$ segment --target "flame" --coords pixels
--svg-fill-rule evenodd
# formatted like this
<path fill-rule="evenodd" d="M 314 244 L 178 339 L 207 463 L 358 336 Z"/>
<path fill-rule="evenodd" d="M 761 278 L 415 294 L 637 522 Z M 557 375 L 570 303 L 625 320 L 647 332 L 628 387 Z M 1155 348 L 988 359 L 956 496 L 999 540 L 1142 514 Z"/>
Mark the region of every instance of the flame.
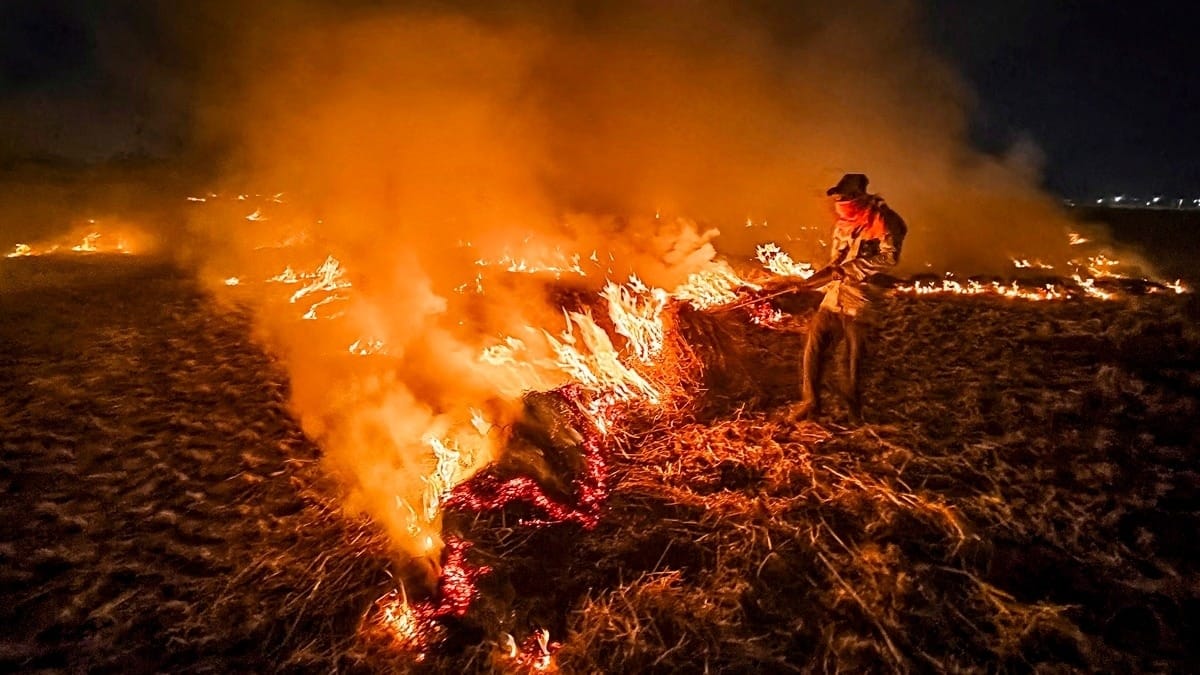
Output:
<path fill-rule="evenodd" d="M 596 322 L 590 310 L 563 312 L 565 326 L 557 335 L 547 330 L 536 331 L 553 355 L 552 359 L 535 359 L 525 341 L 513 336 L 505 336 L 500 343 L 482 348 L 478 360 L 494 366 L 557 372 L 590 392 L 596 399 L 617 402 L 643 401 L 651 404 L 660 402 L 663 393 L 638 368 L 626 362 L 633 361 L 650 368 L 662 351 L 665 335 L 663 312 L 672 296 L 664 290 L 647 286 L 634 275 L 627 284 L 607 283 L 601 292 L 615 334 L 624 338 L 625 349 L 618 349 L 609 333 Z"/>
<path fill-rule="evenodd" d="M 78 252 L 96 252 L 98 249 L 95 242 L 101 237 L 100 233 L 96 232 L 91 232 L 84 236 L 82 242 L 72 247 L 72 250 Z"/>
<path fill-rule="evenodd" d="M 1113 298 L 1114 294 L 1095 287 L 1095 278 L 1083 279 L 1077 274 L 1072 277 L 1084 293 L 1088 296 L 1103 300 L 1109 300 Z"/>
<path fill-rule="evenodd" d="M 795 276 L 806 279 L 812 276 L 816 272 L 810 263 L 804 262 L 797 263 L 775 243 L 770 242 L 757 246 L 756 257 L 769 271 L 782 276 Z"/>
<path fill-rule="evenodd" d="M 784 317 L 784 313 L 767 302 L 758 302 L 747 306 L 747 310 L 750 316 L 750 321 L 756 325 L 767 327 L 773 326 L 783 321 Z"/>
<path fill-rule="evenodd" d="M 903 284 L 896 287 L 895 292 L 918 295 L 943 294 L 972 295 L 992 295 L 1009 298 L 1036 301 L 1056 300 L 1071 297 L 1068 293 L 1052 284 L 1045 284 L 1039 287 L 1023 287 L 1016 281 L 1006 284 L 996 281 L 985 283 L 975 280 L 968 280 L 965 284 L 958 281 L 950 274 L 939 283 L 931 281 L 917 281 L 910 284 Z"/>
<path fill-rule="evenodd" d="M 1082 258 L 1067 261 L 1076 271 L 1070 278 L 1038 285 L 1022 285 L 1019 281 L 1003 282 L 998 281 L 984 282 L 975 280 L 959 281 L 949 272 L 941 281 L 917 280 L 894 287 L 895 293 L 918 295 L 944 294 L 965 295 L 987 295 L 1032 301 L 1062 300 L 1080 296 L 1101 300 L 1113 300 L 1120 297 L 1117 292 L 1100 288 L 1096 284 L 1099 279 L 1129 279 L 1128 275 L 1117 270 L 1123 263 L 1102 253 Z M 806 279 L 814 273 L 809 263 L 794 263 L 775 242 L 758 245 L 756 258 L 770 271 L 781 276 L 800 276 Z M 749 303 L 747 308 L 754 323 L 768 326 L 779 320 L 771 307 L 762 303 Z M 1143 279 L 1148 285 L 1146 292 L 1151 293 L 1169 290 L 1179 294 L 1189 291 L 1178 279 L 1173 283 Z M 1052 270 L 1055 266 L 1037 259 L 1012 258 L 1014 268 Z M 1090 240 L 1073 231 L 1068 234 L 1068 245 L 1077 246 L 1086 243 Z"/>
<path fill-rule="evenodd" d="M 69 251 L 76 253 L 115 253 L 130 254 L 134 253 L 133 246 L 129 243 L 129 239 L 141 239 L 140 235 L 134 232 L 129 232 L 124 236 L 106 236 L 91 227 L 96 226 L 96 221 L 92 219 L 87 221 L 88 228 L 81 234 L 77 233 L 59 239 L 36 244 L 20 243 L 16 244 L 13 250 L 5 255 L 9 258 L 48 255 Z"/>
<path fill-rule="evenodd" d="M 400 647 L 413 654 L 418 661 L 423 660 L 427 651 L 443 639 L 446 634 L 445 626 L 440 622 L 443 618 L 464 616 L 478 593 L 477 584 L 479 578 L 492 572 L 489 566 L 471 566 L 465 558 L 471 543 L 456 537 L 447 537 L 443 554 L 442 572 L 436 601 L 410 601 L 403 587 L 388 592 L 375 601 L 375 619 L 373 624 Z"/>
<path fill-rule="evenodd" d="M 485 419 L 482 412 L 473 408 L 470 411 L 472 425 L 480 435 L 486 437 L 490 432 L 493 427 L 493 425 Z"/>
<path fill-rule="evenodd" d="M 511 662 L 510 666 L 519 671 L 544 672 L 557 672 L 557 667 L 554 661 L 554 654 L 561 647 L 561 643 L 550 641 L 550 632 L 546 629 L 537 629 L 519 645 L 514 637 L 506 632 L 504 642 L 504 657 Z"/>
<path fill-rule="evenodd" d="M 426 650 L 441 640 L 445 631 L 444 627 L 426 618 L 417 606 L 410 604 L 402 589 L 391 591 L 378 599 L 375 604 L 379 613 L 377 621 L 387 634 L 406 650 L 413 653 L 418 661 L 424 660 Z"/>
<path fill-rule="evenodd" d="M 232 276 L 224 279 L 223 283 L 227 286 L 236 286 L 240 284 L 240 279 L 236 276 Z"/>
<path fill-rule="evenodd" d="M 267 279 L 267 283 L 297 284 L 305 280 L 309 282 L 294 292 L 288 300 L 293 304 L 304 297 L 317 293 L 329 293 L 326 297 L 313 303 L 301 316 L 306 320 L 315 320 L 319 318 L 318 309 L 332 303 L 347 300 L 348 296 L 337 292 L 351 287 L 352 283 L 345 277 L 345 271 L 337 259 L 330 254 L 314 272 L 298 273 L 289 265 L 279 274 Z M 353 353 L 359 353 L 361 347 L 369 353 L 376 353 L 382 350 L 382 344 L 362 346 L 357 342 L 349 349 Z M 327 317 L 331 319 L 341 316 L 340 312 Z"/>
<path fill-rule="evenodd" d="M 312 276 L 313 281 L 298 290 L 291 297 L 289 302 L 294 303 L 299 299 L 316 292 L 332 292 L 352 286 L 350 282 L 344 279 L 345 273 L 337 259 L 329 255 Z M 287 268 L 285 272 L 291 269 Z"/>
<path fill-rule="evenodd" d="M 289 284 L 300 283 L 301 278 L 289 265 L 279 274 L 266 280 L 269 282 L 276 282 Z"/>
<path fill-rule="evenodd" d="M 377 339 L 360 338 L 356 340 L 348 347 L 348 351 L 352 354 L 359 356 L 367 356 L 377 354 L 386 354 L 386 345 L 383 340 Z"/>
<path fill-rule="evenodd" d="M 729 304 L 740 298 L 739 289 L 757 290 L 761 287 L 738 277 L 728 265 L 722 262 L 711 266 L 707 269 L 690 274 L 685 282 L 673 290 L 670 297 L 686 302 L 695 309 L 700 310 Z"/>
<path fill-rule="evenodd" d="M 497 266 L 511 273 L 539 274 L 544 273 L 552 274 L 556 278 L 560 278 L 564 274 L 569 274 L 586 277 L 587 273 L 581 266 L 581 255 L 577 253 L 567 256 L 560 251 L 556 251 L 557 262 L 532 262 L 523 258 L 516 258 L 506 253 L 495 260 L 477 259 L 474 264 L 482 267 L 491 266 Z M 598 263 L 594 251 L 591 260 Z"/>
<path fill-rule="evenodd" d="M 631 276 L 628 286 L 607 282 L 600 296 L 607 301 L 609 316 L 613 322 L 617 333 L 625 337 L 636 357 L 643 363 L 649 363 L 662 351 L 664 336 L 661 315 L 669 297 L 666 291 L 658 288 L 650 289 L 636 276 Z"/>
<path fill-rule="evenodd" d="M 436 466 L 432 474 L 424 479 L 427 488 L 423 498 L 423 508 L 426 522 L 434 523 L 440 514 L 442 503 L 453 487 L 459 484 L 465 477 L 472 463 L 469 457 L 465 457 L 453 440 L 448 441 L 430 436 L 422 440 L 432 449 L 436 460 Z"/>
<path fill-rule="evenodd" d="M 510 336 L 506 336 L 502 344 L 494 345 L 484 348 L 479 357 L 479 361 L 496 366 L 511 366 L 530 365 L 525 360 L 517 355 L 527 351 L 526 344 L 520 339 Z"/>
<path fill-rule="evenodd" d="M 1027 259 L 1014 259 L 1013 262 L 1014 266 L 1018 269 L 1045 269 L 1047 270 L 1054 269 L 1054 265 L 1048 264 L 1038 260 L 1030 261 Z"/>
<path fill-rule="evenodd" d="M 347 296 L 334 294 L 312 304 L 306 312 L 301 316 L 305 320 L 317 320 L 319 317 L 317 310 L 321 307 L 336 302 L 346 300 Z M 326 318 L 336 318 L 342 315 L 340 313 L 336 313 Z"/>
<path fill-rule="evenodd" d="M 1120 261 L 1106 257 L 1104 254 L 1098 254 L 1086 259 L 1086 268 L 1092 277 L 1099 278 L 1105 277 L 1110 278 L 1126 278 L 1125 275 L 1119 273 L 1112 269 L 1122 264 Z"/>
<path fill-rule="evenodd" d="M 590 312 L 565 312 L 566 327 L 558 338 L 547 332 L 543 332 L 556 356 L 555 365 L 573 380 L 586 388 L 598 393 L 607 393 L 622 401 L 641 399 L 652 404 L 659 402 L 660 392 L 634 368 L 625 365 L 607 333 L 593 319 Z"/>

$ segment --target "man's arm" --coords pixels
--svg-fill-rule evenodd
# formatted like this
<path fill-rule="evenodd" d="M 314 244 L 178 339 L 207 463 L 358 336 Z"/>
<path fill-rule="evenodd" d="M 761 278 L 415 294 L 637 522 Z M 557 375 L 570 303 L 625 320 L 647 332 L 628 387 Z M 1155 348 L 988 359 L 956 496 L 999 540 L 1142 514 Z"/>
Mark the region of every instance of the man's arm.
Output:
<path fill-rule="evenodd" d="M 799 288 L 818 288 L 832 281 L 841 279 L 845 276 L 842 271 L 842 264 L 852 244 L 852 238 L 845 235 L 845 230 L 835 225 L 831 238 L 830 249 L 830 260 L 825 266 L 817 270 L 814 274 L 800 282 Z"/>

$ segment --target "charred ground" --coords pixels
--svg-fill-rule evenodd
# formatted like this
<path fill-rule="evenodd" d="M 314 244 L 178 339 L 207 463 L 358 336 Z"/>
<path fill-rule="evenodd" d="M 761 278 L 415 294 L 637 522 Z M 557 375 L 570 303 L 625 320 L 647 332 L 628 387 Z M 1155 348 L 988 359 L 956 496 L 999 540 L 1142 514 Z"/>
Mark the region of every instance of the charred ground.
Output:
<path fill-rule="evenodd" d="M 370 524 L 338 512 L 337 492 L 317 463 L 320 453 L 288 414 L 286 377 L 252 340 L 248 318 L 215 303 L 169 265 L 128 258 L 10 260 L 0 276 L 0 379 L 4 384 L 0 484 L 3 488 L 0 664 L 6 669 L 172 671 L 425 669 L 460 672 L 510 666 L 497 643 L 509 632 L 520 641 L 540 627 L 562 644 L 555 658 L 563 672 L 641 672 L 834 670 L 1027 670 L 1042 664 L 1081 670 L 1184 670 L 1195 664 L 1199 589 L 1200 463 L 1196 458 L 1200 352 L 1195 296 L 1033 303 L 990 298 L 891 297 L 874 356 L 866 427 L 843 429 L 835 406 L 825 426 L 785 424 L 779 409 L 793 398 L 805 299 L 790 330 L 751 329 L 741 320 L 694 317 L 685 326 L 699 342 L 731 350 L 694 411 L 646 413 L 616 441 L 610 460 L 612 493 L 601 525 L 590 532 L 568 525 L 533 530 L 517 527 L 520 508 L 483 516 L 451 513 L 449 527 L 476 543 L 468 558 L 493 568 L 470 615 L 452 626 L 447 644 L 419 663 L 361 625 L 374 599 L 392 587 L 386 543 Z"/>

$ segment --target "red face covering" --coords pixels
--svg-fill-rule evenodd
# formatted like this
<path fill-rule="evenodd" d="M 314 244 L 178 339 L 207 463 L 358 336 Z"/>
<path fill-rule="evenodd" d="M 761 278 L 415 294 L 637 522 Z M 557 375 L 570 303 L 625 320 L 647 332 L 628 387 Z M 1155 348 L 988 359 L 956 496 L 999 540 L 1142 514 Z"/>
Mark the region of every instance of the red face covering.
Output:
<path fill-rule="evenodd" d="M 883 218 L 872 218 L 874 212 L 869 199 L 852 199 L 850 200 L 839 200 L 835 202 L 835 209 L 839 218 L 838 227 L 855 236 L 862 236 L 868 239 L 881 239 L 885 234 L 886 230 Z"/>
<path fill-rule="evenodd" d="M 840 220 L 850 221 L 860 221 L 866 216 L 869 210 L 866 205 L 862 200 L 839 200 L 835 202 L 835 209 Z"/>

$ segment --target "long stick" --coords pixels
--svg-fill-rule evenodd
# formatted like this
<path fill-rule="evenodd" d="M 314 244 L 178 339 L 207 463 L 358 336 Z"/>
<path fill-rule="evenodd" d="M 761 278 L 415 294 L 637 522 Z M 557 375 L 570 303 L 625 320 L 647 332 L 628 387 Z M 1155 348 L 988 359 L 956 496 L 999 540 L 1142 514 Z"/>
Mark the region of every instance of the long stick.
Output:
<path fill-rule="evenodd" d="M 752 298 L 733 305 L 730 305 L 712 310 L 713 313 L 729 311 L 751 305 L 758 302 L 771 299 L 782 295 L 809 289 L 802 287 L 795 287 L 772 293 L 759 297 Z"/>

